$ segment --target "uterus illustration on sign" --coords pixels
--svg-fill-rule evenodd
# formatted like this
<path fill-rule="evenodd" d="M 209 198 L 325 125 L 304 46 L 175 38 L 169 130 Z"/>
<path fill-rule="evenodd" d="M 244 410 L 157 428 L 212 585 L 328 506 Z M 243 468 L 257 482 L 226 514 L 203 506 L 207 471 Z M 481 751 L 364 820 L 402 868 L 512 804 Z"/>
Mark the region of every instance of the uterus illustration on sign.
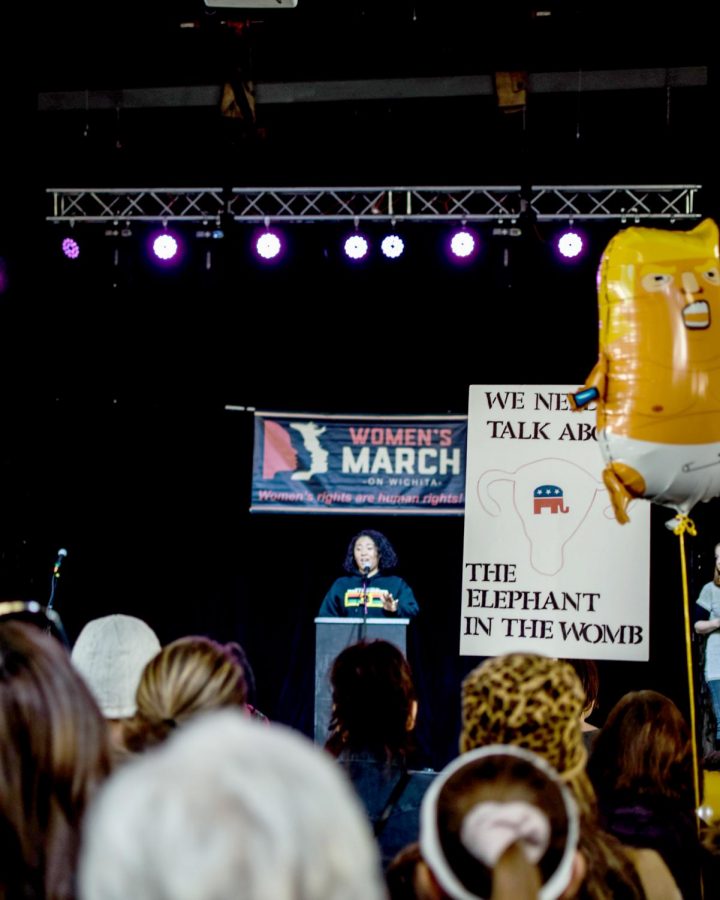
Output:
<path fill-rule="evenodd" d="M 583 528 L 598 493 L 607 501 L 604 483 L 594 475 L 572 461 L 556 458 L 546 458 L 523 464 L 513 471 L 494 469 L 483 472 L 477 482 L 477 495 L 480 505 L 489 516 L 500 517 L 510 506 L 519 519 L 529 545 L 531 567 L 540 574 L 553 575 L 563 569 L 566 545 Z M 503 482 L 510 483 L 511 491 L 492 490 L 493 486 Z"/>

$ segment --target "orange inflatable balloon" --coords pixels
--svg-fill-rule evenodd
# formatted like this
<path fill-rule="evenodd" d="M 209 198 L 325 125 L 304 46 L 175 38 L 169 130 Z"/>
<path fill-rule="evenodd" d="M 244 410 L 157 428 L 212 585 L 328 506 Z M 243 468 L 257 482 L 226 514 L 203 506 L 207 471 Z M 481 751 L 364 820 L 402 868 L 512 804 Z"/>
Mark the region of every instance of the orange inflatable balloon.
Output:
<path fill-rule="evenodd" d="M 583 388 L 569 398 L 575 408 L 597 401 L 597 438 L 607 465 L 602 476 L 609 491 L 618 522 L 628 522 L 628 503 L 641 497 L 686 515 L 696 503 L 720 495 L 720 262 L 717 224 L 708 219 L 686 232 L 634 227 L 621 231 L 610 241 L 601 260 L 599 275 L 600 344 L 598 361 Z"/>

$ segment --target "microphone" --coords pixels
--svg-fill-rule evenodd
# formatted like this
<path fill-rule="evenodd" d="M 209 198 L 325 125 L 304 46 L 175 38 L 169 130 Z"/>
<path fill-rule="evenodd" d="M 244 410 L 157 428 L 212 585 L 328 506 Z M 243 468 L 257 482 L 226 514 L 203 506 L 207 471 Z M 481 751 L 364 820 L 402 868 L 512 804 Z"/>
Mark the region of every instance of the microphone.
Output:
<path fill-rule="evenodd" d="M 59 573 L 61 565 L 65 557 L 67 557 L 68 553 L 67 549 L 61 547 L 58 551 L 57 559 L 54 565 L 53 570 L 53 574 L 56 578 L 59 577 Z"/>
<path fill-rule="evenodd" d="M 367 562 L 363 564 L 362 598 L 363 608 L 363 616 L 366 617 L 368 612 L 368 598 L 367 589 L 369 573 L 371 568 Z"/>

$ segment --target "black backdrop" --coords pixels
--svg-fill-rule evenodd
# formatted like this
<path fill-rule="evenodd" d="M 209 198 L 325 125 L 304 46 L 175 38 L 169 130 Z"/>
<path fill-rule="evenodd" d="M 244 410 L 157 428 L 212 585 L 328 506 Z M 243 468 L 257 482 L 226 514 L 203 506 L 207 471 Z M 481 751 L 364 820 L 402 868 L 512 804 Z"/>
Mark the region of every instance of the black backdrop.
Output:
<path fill-rule="evenodd" d="M 581 384 L 596 357 L 595 268 L 612 226 L 597 229 L 588 263 L 563 270 L 549 256 L 550 227 L 529 227 L 519 242 L 505 248 L 486 235 L 483 259 L 476 266 L 454 271 L 434 252 L 438 225 L 407 229 L 411 253 L 405 263 L 348 270 L 335 258 L 332 229 L 296 225 L 294 250 L 285 267 L 260 271 L 228 237 L 208 272 L 198 254 L 179 275 L 153 276 L 134 260 L 129 243 L 115 268 L 102 241 L 74 269 L 57 257 L 57 228 L 44 235 L 39 259 L 23 249 L 8 290 L 0 296 L 3 440 L 0 446 L 0 592 L 47 600 L 57 548 L 68 548 L 54 604 L 73 640 L 86 620 L 114 611 L 143 616 L 165 642 L 187 633 L 242 642 L 255 669 L 259 707 L 272 717 L 312 733 L 314 617 L 325 590 L 338 574 L 350 536 L 362 527 L 380 528 L 392 539 L 400 558 L 400 572 L 413 586 L 423 610 L 410 635 L 409 654 L 421 692 L 420 738 L 430 763 L 441 765 L 453 755 L 457 742 L 460 679 L 478 660 L 458 657 L 463 518 L 249 514 L 253 415 L 224 409 L 229 404 L 263 409 L 355 413 L 465 413 L 470 383 Z M 601 663 L 601 718 L 625 690 L 651 687 L 666 693 L 688 711 L 678 540 L 664 526 L 672 511 L 653 506 L 651 573 L 651 660 L 647 663 Z M 693 510 L 700 534 L 688 542 L 692 600 L 711 573 L 718 503 L 714 500 Z M 587 545 L 583 552 L 602 555 L 602 545 Z"/>

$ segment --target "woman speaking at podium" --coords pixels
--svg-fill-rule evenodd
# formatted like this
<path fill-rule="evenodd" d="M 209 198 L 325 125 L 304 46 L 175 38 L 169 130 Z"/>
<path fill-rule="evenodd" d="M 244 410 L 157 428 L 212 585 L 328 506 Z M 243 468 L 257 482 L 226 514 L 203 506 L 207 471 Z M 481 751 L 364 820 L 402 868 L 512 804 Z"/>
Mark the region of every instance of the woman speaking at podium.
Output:
<path fill-rule="evenodd" d="M 354 536 L 349 545 L 343 568 L 348 574 L 335 581 L 322 602 L 318 615 L 322 617 L 389 617 L 412 618 L 420 611 L 410 586 L 399 576 L 385 573 L 397 566 L 397 555 L 387 538 L 378 531 L 366 529 Z"/>

